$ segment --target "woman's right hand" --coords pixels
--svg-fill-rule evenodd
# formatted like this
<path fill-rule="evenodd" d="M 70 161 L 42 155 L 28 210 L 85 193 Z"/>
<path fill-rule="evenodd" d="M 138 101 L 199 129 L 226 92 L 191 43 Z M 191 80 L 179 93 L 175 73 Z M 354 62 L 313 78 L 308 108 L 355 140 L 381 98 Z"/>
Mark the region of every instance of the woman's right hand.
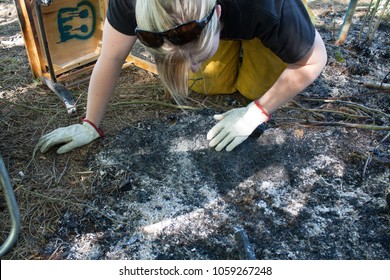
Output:
<path fill-rule="evenodd" d="M 41 137 L 38 143 L 38 147 L 42 153 L 46 152 L 54 146 L 58 145 L 62 145 L 57 151 L 58 154 L 66 153 L 74 149 L 85 145 L 100 137 L 104 136 L 101 130 L 97 128 L 89 122 L 84 120 L 83 124 L 77 124 L 71 125 L 67 127 L 62 127 L 55 130 Z"/>
<path fill-rule="evenodd" d="M 104 35 L 102 41 L 102 48 L 101 53 L 92 73 L 88 91 L 88 96 L 86 116 L 94 122 L 97 126 L 85 119 L 83 124 L 77 124 L 66 127 L 59 128 L 45 135 L 39 140 L 38 147 L 43 154 L 54 146 L 61 145 L 57 151 L 58 154 L 66 153 L 76 148 L 88 144 L 97 138 L 103 137 L 103 133 L 97 128 L 104 114 L 120 74 L 123 63 L 130 52 L 136 40 L 136 36 L 128 36 L 121 33 L 114 29 L 106 19 L 104 26 Z"/>

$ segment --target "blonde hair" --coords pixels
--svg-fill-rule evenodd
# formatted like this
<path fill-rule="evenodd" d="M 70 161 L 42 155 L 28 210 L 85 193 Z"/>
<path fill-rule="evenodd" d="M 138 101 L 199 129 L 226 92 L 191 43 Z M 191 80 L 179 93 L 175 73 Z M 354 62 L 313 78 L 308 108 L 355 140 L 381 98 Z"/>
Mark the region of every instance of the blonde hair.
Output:
<path fill-rule="evenodd" d="M 159 48 L 147 48 L 150 53 L 154 56 L 158 73 L 161 80 L 176 102 L 181 103 L 188 94 L 188 74 L 191 64 L 191 57 L 201 53 L 207 53 L 211 52 L 212 47 L 212 39 L 220 30 L 219 19 L 215 10 L 213 17 L 205 27 L 200 36 L 197 40 L 181 46 L 177 46 L 171 43 L 167 40 L 164 40 L 164 44 Z M 216 0 L 138 0 L 136 3 L 136 18 L 138 26 L 141 30 L 160 31 L 168 30 L 178 25 L 194 20 L 199 20 L 208 15 L 216 4 Z"/>

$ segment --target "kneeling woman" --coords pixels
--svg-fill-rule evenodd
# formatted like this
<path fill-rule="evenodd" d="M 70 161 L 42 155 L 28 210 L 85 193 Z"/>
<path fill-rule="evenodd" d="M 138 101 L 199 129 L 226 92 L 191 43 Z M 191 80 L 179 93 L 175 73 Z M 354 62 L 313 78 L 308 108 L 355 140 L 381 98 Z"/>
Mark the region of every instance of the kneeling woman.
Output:
<path fill-rule="evenodd" d="M 207 134 L 210 145 L 218 151 L 225 149 L 229 152 L 245 140 L 260 124 L 269 120 L 272 113 L 295 96 L 313 82 L 319 75 L 325 66 L 327 58 L 324 44 L 313 24 L 314 17 L 306 5 L 306 0 L 196 0 L 110 0 L 103 35 L 102 51 L 93 71 L 88 91 L 87 111 L 83 123 L 57 129 L 41 138 L 39 145 L 43 153 L 58 143 L 62 145 L 56 152 L 64 153 L 86 144 L 103 135 L 99 127 L 116 84 L 124 61 L 138 38 L 148 49 L 154 55 L 159 76 L 167 89 L 178 102 L 187 95 L 189 86 L 193 91 L 204 94 L 229 94 L 237 91 L 252 101 L 247 107 L 233 109 L 214 118 L 219 121 Z"/>

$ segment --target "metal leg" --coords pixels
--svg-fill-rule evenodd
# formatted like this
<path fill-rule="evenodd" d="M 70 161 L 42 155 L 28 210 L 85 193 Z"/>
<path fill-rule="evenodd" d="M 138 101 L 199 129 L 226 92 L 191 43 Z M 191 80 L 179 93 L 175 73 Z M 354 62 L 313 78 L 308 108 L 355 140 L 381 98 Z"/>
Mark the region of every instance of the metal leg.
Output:
<path fill-rule="evenodd" d="M 65 86 L 60 83 L 56 83 L 44 77 L 41 77 L 41 81 L 50 89 L 55 93 L 56 93 L 59 98 L 63 101 L 67 109 L 68 114 L 71 115 L 75 114 L 77 110 L 74 99 L 70 92 L 65 88 Z"/>
<path fill-rule="evenodd" d="M 13 246 L 16 242 L 20 231 L 20 215 L 18 206 L 15 197 L 11 181 L 10 181 L 5 165 L 0 154 L 0 186 L 3 190 L 5 197 L 8 209 L 11 219 L 11 230 L 7 238 L 4 242 L 0 248 L 0 257 L 6 254 Z"/>
<path fill-rule="evenodd" d="M 57 78 L 54 69 L 52 60 L 46 35 L 46 33 L 40 4 L 44 4 L 49 5 L 53 2 L 48 0 L 42 1 L 35 0 L 35 6 L 37 18 L 37 22 L 40 28 L 39 29 L 41 33 L 40 35 L 42 39 L 43 45 L 43 50 L 45 54 L 47 62 L 47 66 L 49 71 L 50 76 L 50 80 L 44 77 L 41 77 L 42 82 L 61 98 L 62 101 L 64 101 L 68 114 L 71 115 L 76 112 L 76 106 L 73 97 L 69 91 L 61 84 L 57 82 Z"/>

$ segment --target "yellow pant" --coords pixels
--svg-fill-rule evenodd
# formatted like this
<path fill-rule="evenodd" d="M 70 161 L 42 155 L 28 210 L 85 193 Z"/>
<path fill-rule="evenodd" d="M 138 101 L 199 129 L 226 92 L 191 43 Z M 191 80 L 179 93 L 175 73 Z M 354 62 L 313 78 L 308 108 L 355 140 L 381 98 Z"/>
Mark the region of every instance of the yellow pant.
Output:
<path fill-rule="evenodd" d="M 221 40 L 218 50 L 214 56 L 203 63 L 198 73 L 190 73 L 189 88 L 198 93 L 213 95 L 214 94 L 230 94 L 238 91 L 247 98 L 253 100 L 262 96 L 275 82 L 284 70 L 287 65 L 269 49 L 265 47 L 259 39 L 256 38 L 252 40 L 234 41 Z M 314 24 L 314 16 L 306 4 L 306 0 L 302 0 L 312 19 Z M 242 51 L 242 61 L 240 61 L 240 55 Z"/>

